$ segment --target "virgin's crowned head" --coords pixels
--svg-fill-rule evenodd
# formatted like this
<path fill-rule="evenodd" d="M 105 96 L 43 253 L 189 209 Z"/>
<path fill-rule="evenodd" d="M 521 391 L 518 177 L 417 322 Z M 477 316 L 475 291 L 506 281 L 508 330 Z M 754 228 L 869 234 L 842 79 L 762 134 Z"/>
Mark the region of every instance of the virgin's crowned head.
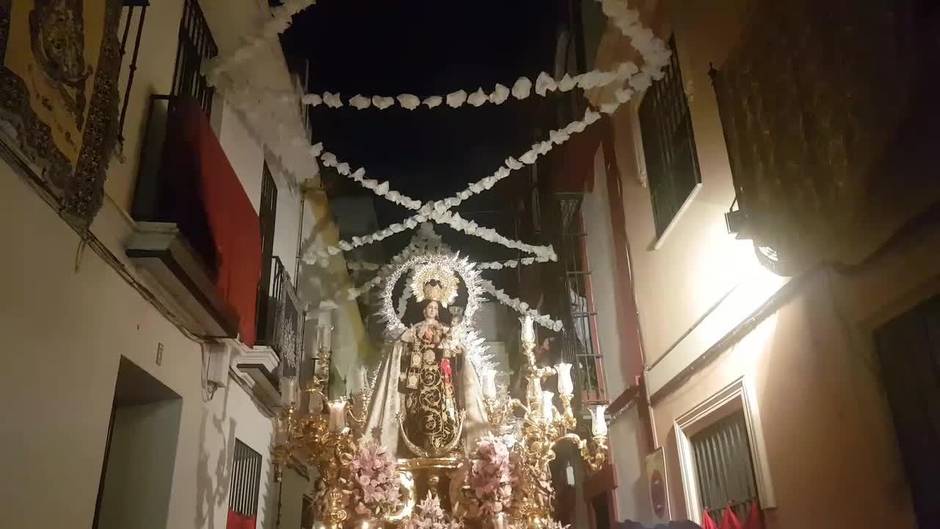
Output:
<path fill-rule="evenodd" d="M 438 302 L 431 299 L 425 306 L 423 310 L 423 314 L 427 320 L 437 320 L 439 315 L 439 306 Z"/>
<path fill-rule="evenodd" d="M 426 282 L 423 287 L 423 292 L 425 300 L 434 300 L 438 305 L 441 303 L 443 295 L 443 288 L 441 282 L 436 279 L 433 279 Z"/>

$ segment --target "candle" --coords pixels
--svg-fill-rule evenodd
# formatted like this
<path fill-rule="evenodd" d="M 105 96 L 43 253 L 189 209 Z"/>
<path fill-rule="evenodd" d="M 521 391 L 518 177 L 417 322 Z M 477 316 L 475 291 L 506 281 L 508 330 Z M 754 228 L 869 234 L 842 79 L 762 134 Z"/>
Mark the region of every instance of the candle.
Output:
<path fill-rule="evenodd" d="M 527 401 L 534 403 L 537 403 L 541 397 L 542 392 L 540 379 L 535 376 L 528 378 L 527 391 Z"/>
<path fill-rule="evenodd" d="M 496 516 L 494 527 L 496 529 L 507 529 L 507 525 L 505 517 L 505 513 L 500 512 Z"/>
<path fill-rule="evenodd" d="M 559 393 L 563 395 L 569 395 L 573 394 L 573 383 L 571 377 L 571 369 L 572 365 L 569 363 L 561 362 L 556 365 L 555 368 L 557 375 L 557 388 Z"/>
<path fill-rule="evenodd" d="M 521 339 L 523 343 L 530 344 L 534 344 L 535 340 L 535 332 L 532 317 L 526 314 L 521 320 L 522 324 L 521 335 Z"/>
<path fill-rule="evenodd" d="M 331 401 L 329 404 L 329 422 L 328 424 L 330 432 L 338 432 L 342 431 L 346 424 L 346 401 L 344 398 Z"/>
<path fill-rule="evenodd" d="M 296 402 L 296 396 L 297 380 L 293 377 L 286 377 L 281 379 L 281 402 L 283 406 L 288 407 L 294 405 Z"/>
<path fill-rule="evenodd" d="M 362 366 L 360 369 L 360 380 L 361 390 L 365 391 L 369 386 L 369 378 L 368 371 L 366 367 Z"/>
<path fill-rule="evenodd" d="M 496 372 L 491 369 L 486 369 L 482 374 L 482 387 L 485 398 L 495 398 L 497 391 L 495 380 Z"/>
<path fill-rule="evenodd" d="M 543 418 L 547 421 L 553 420 L 554 408 L 553 403 L 554 393 L 547 391 L 543 391 L 542 394 L 541 405 L 542 403 L 542 414 Z"/>
<path fill-rule="evenodd" d="M 591 409 L 592 421 L 592 432 L 594 436 L 606 436 L 608 432 L 608 429 L 605 415 L 607 406 L 602 404 Z"/>

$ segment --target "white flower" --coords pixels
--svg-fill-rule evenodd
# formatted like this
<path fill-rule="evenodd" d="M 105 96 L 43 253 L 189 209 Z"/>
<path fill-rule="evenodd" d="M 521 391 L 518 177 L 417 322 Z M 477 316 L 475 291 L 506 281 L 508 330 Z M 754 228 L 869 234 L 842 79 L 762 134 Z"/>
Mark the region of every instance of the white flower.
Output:
<path fill-rule="evenodd" d="M 572 90 L 576 84 L 575 80 L 566 72 L 560 81 L 558 81 L 558 89 L 565 92 Z"/>
<path fill-rule="evenodd" d="M 453 108 L 457 108 L 463 105 L 466 101 L 467 97 L 467 93 L 463 90 L 458 90 L 447 95 L 446 99 L 447 105 Z"/>
<path fill-rule="evenodd" d="M 431 96 L 424 99 L 423 104 L 430 108 L 434 108 L 438 106 L 442 103 L 442 96 Z"/>
<path fill-rule="evenodd" d="M 548 91 L 555 91 L 557 87 L 555 80 L 547 73 L 543 71 L 539 75 L 536 80 L 535 87 L 535 92 L 541 96 L 545 96 Z"/>
<path fill-rule="evenodd" d="M 534 164 L 537 159 L 537 154 L 534 150 L 530 150 L 523 154 L 519 159 L 523 163 L 529 165 Z"/>
<path fill-rule="evenodd" d="M 357 94 L 349 100 L 350 105 L 359 110 L 363 110 L 368 108 L 371 106 L 372 102 L 370 98 L 367 98 L 359 94 Z"/>
<path fill-rule="evenodd" d="M 600 106 L 600 111 L 605 114 L 609 115 L 614 113 L 619 107 L 619 103 L 613 102 L 615 103 L 605 103 Z"/>
<path fill-rule="evenodd" d="M 373 96 L 372 100 L 372 104 L 377 108 L 381 110 L 388 108 L 394 104 L 394 99 L 390 97 L 377 96 Z"/>
<path fill-rule="evenodd" d="M 334 94 L 330 92 L 324 92 L 323 99 L 324 103 L 329 107 L 334 108 L 339 108 L 343 106 L 343 103 L 339 93 Z"/>
<path fill-rule="evenodd" d="M 526 99 L 530 94 L 532 84 L 529 79 L 524 77 L 520 77 L 514 84 L 511 91 L 512 95 L 517 99 Z"/>
<path fill-rule="evenodd" d="M 421 102 L 419 98 L 411 94 L 402 94 L 397 96 L 397 100 L 402 107 L 409 110 L 414 110 L 419 106 Z"/>
<path fill-rule="evenodd" d="M 501 84 L 496 84 L 493 91 L 489 97 L 490 102 L 497 105 L 501 104 L 507 100 L 510 94 L 509 89 L 505 86 Z"/>
<path fill-rule="evenodd" d="M 479 107 L 488 101 L 488 96 L 483 92 L 482 88 L 478 88 L 478 90 L 473 93 L 468 97 L 467 101 L 475 107 Z"/>
<path fill-rule="evenodd" d="M 311 146 L 310 151 L 311 155 L 318 158 L 323 151 L 323 146 L 322 142 L 319 142 Z"/>
<path fill-rule="evenodd" d="M 634 93 L 632 89 L 626 88 L 621 88 L 615 92 L 615 96 L 618 102 L 622 104 L 627 103 L 632 97 Z"/>
<path fill-rule="evenodd" d="M 302 98 L 302 104 L 309 105 L 314 107 L 318 106 L 323 103 L 323 98 L 318 94 L 313 93 L 309 94 L 305 94 Z"/>
<path fill-rule="evenodd" d="M 516 170 L 520 169 L 524 166 L 512 156 L 506 159 L 505 163 L 508 168 L 512 170 Z"/>
<path fill-rule="evenodd" d="M 339 163 L 336 165 L 336 169 L 339 174 L 344 175 L 349 175 L 350 171 L 350 167 L 348 163 L 342 162 L 344 163 Z"/>

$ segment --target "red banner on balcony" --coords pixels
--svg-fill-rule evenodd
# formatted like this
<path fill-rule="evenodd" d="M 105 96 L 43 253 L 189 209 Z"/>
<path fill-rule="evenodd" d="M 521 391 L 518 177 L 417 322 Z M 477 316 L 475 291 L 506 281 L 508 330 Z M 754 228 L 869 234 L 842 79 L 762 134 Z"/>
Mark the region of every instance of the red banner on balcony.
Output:
<path fill-rule="evenodd" d="M 258 216 L 212 129 L 207 117 L 195 101 L 176 98 L 170 107 L 174 118 L 169 120 L 165 149 L 167 165 L 171 169 L 168 177 L 178 179 L 179 184 L 192 186 L 196 196 L 188 214 L 203 217 L 190 220 L 192 226 L 207 225 L 214 255 L 210 256 L 217 290 L 238 315 L 240 340 L 247 345 L 254 345 L 256 338 L 256 301 L 261 268 L 261 242 Z"/>

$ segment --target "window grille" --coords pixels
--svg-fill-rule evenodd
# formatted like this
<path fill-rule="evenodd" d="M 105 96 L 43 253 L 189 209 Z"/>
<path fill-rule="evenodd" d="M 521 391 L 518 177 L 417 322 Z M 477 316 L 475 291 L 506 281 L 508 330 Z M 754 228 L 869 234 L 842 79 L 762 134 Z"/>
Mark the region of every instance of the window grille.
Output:
<path fill-rule="evenodd" d="M 214 92 L 214 88 L 209 85 L 201 71 L 202 62 L 217 55 L 218 50 L 197 0 L 186 0 L 180 26 L 178 47 L 173 82 L 173 95 L 191 97 L 197 102 L 206 114 L 210 116 Z"/>
<path fill-rule="evenodd" d="M 574 362 L 577 375 L 581 400 L 582 404 L 607 403 L 607 398 L 603 359 L 597 339 L 596 311 L 594 305 L 591 273 L 586 251 L 586 235 L 581 214 L 581 196 L 577 194 L 559 196 L 562 219 L 562 238 L 561 251 L 565 275 L 564 288 L 570 311 L 570 327 L 566 325 L 563 347 L 565 360 Z"/>
<path fill-rule="evenodd" d="M 750 504 L 758 498 L 745 417 L 743 411 L 738 411 L 706 428 L 690 438 L 693 450 L 700 496 L 703 510 L 714 510 L 719 511 L 731 505 L 739 517 L 746 517 Z"/>
<path fill-rule="evenodd" d="M 229 501 L 229 510 L 243 517 L 250 518 L 256 518 L 258 510 L 258 501 L 260 490 L 260 484 L 262 461 L 262 456 L 236 438 L 233 460 L 231 486 Z"/>
<path fill-rule="evenodd" d="M 685 94 L 675 41 L 673 36 L 669 42 L 672 53 L 670 64 L 664 69 L 664 77 L 648 89 L 639 108 L 639 119 L 657 237 L 661 236 L 681 209 L 693 191 L 702 182 L 689 109 Z"/>

